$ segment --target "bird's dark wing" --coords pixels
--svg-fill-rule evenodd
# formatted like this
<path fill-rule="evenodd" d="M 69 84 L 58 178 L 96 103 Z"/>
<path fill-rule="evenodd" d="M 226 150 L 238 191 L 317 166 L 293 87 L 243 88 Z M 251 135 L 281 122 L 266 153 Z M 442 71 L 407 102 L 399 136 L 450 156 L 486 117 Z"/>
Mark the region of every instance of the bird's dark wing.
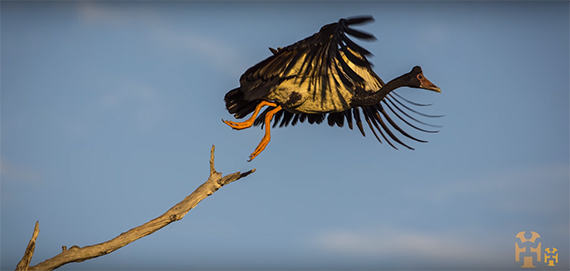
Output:
<path fill-rule="evenodd" d="M 428 141 L 418 139 L 400 127 L 404 124 L 417 130 L 428 133 L 437 133 L 437 130 L 426 129 L 416 126 L 442 127 L 435 125 L 426 123 L 413 116 L 413 114 L 419 115 L 423 117 L 436 118 L 443 115 L 429 115 L 413 109 L 408 105 L 417 106 L 428 106 L 432 104 L 421 104 L 410 101 L 406 99 L 394 92 L 390 92 L 380 103 L 370 106 L 361 107 L 364 119 L 378 141 L 382 143 L 381 138 L 394 148 L 398 149 L 395 144 L 400 145 L 412 150 L 414 149 L 404 142 L 403 138 L 407 138 L 419 142 L 424 143 Z M 353 108 L 355 119 L 359 118 L 358 108 Z M 365 136 L 362 124 L 358 124 L 360 120 L 357 122 L 359 130 Z M 380 138 L 376 132 L 378 130 Z"/>
<path fill-rule="evenodd" d="M 375 40 L 374 36 L 370 34 L 350 28 L 349 26 L 359 24 L 373 20 L 372 16 L 342 19 L 335 23 L 323 26 L 318 33 L 286 47 L 271 50 L 274 54 L 247 70 L 240 78 L 240 88 L 244 95 L 246 100 L 252 101 L 262 98 L 285 80 L 294 78 L 295 85 L 306 88 L 313 96 L 324 100 L 327 94 L 336 95 L 345 100 L 343 89 L 353 94 L 354 89 L 358 88 L 370 91 L 375 91 L 381 88 L 385 83 L 373 72 L 367 58 L 371 53 L 358 45 L 348 38 L 349 35 L 366 40 Z"/>
<path fill-rule="evenodd" d="M 293 113 L 283 110 L 274 115 L 273 123 L 273 127 L 277 126 L 282 127 L 290 124 L 293 125 L 306 120 L 311 124 L 319 124 L 326 120 L 329 126 L 335 126 L 344 127 L 345 120 L 350 129 L 353 129 L 353 122 L 364 137 L 365 136 L 363 121 L 367 124 L 374 135 L 379 142 L 385 141 L 391 146 L 396 149 L 400 145 L 412 150 L 414 149 L 404 142 L 403 138 L 407 138 L 419 142 L 428 142 L 415 137 L 401 128 L 407 125 L 416 130 L 427 133 L 436 133 L 439 131 L 424 127 L 440 128 L 440 126 L 427 123 L 419 119 L 418 116 L 422 117 L 435 118 L 442 117 L 442 115 L 431 115 L 420 112 L 413 108 L 430 106 L 432 104 L 422 104 L 411 101 L 401 96 L 395 92 L 390 92 L 380 103 L 371 106 L 357 107 L 352 108 L 343 112 L 339 112 L 318 114 L 303 114 Z M 263 121 L 266 113 L 275 107 L 268 107 L 265 111 L 261 113 L 255 121 L 254 125 L 263 127 Z"/>

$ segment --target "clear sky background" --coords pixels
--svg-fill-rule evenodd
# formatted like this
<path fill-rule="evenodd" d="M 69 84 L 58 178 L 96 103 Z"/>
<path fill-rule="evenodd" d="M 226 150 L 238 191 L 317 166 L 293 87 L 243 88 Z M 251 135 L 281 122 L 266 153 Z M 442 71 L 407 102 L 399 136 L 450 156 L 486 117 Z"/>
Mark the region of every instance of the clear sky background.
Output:
<path fill-rule="evenodd" d="M 229 2 L 1 2 L 1 269 L 13 269 L 22 256 L 37 219 L 41 228 L 32 265 L 61 253 L 61 246 L 84 246 L 106 241 L 163 213 L 207 180 L 210 146 L 216 144 L 216 168 L 225 174 L 257 168 L 257 172 L 222 189 L 199 204 L 184 219 L 104 257 L 64 266 L 61 270 L 114 269 L 467 269 L 517 269 L 521 264 L 514 261 L 515 235 L 521 231 L 537 231 L 542 237 L 542 248 L 555 247 L 560 251 L 558 269 L 569 269 L 569 2 Z M 354 15 L 373 15 L 376 22 L 359 27 L 379 38 L 374 42 L 357 42 L 372 52 L 376 73 L 386 82 L 421 65 L 427 78 L 442 89 L 442 93 L 403 88 L 398 93 L 416 102 L 435 103 L 424 112 L 446 116 L 430 122 L 443 126 L 439 134 L 418 134 L 430 143 L 412 143 L 416 151 L 398 150 L 377 142 L 368 129 L 366 138 L 356 130 L 305 123 L 274 130 L 268 148 L 250 164 L 246 160 L 264 135 L 259 127 L 235 132 L 220 121 L 234 118 L 224 109 L 223 94 L 239 85 L 239 77 L 247 68 L 271 55 L 267 47 L 283 47 L 317 32 L 321 26 Z"/>

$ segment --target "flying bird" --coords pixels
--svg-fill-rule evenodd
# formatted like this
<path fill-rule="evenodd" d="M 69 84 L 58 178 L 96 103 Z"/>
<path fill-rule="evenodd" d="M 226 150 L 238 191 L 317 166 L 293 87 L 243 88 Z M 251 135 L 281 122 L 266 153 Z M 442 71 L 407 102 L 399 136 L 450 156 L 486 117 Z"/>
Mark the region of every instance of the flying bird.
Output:
<path fill-rule="evenodd" d="M 226 108 L 236 119 L 241 119 L 253 112 L 250 118 L 242 122 L 222 121 L 237 131 L 257 125 L 265 126 L 265 134 L 256 149 L 249 157 L 250 162 L 264 150 L 271 138 L 271 122 L 274 118 L 273 128 L 281 121 L 280 126 L 294 125 L 298 122 L 321 123 L 326 119 L 329 125 L 342 127 L 346 119 L 349 128 L 353 129 L 353 119 L 361 133 L 365 136 L 362 123 L 361 110 L 366 122 L 378 140 L 382 142 L 376 130 L 387 143 L 397 149 L 393 141 L 408 148 L 413 149 L 400 139 L 402 135 L 415 141 L 427 142 L 416 138 L 404 131 L 389 115 L 395 116 L 405 124 L 420 131 L 433 133 L 438 132 L 417 127 L 412 122 L 435 127 L 413 117 L 410 112 L 428 117 L 439 117 L 418 112 L 409 106 L 426 106 L 431 104 L 415 103 L 396 94 L 393 90 L 402 87 L 420 88 L 437 92 L 442 91 L 424 76 L 421 68 L 416 66 L 409 72 L 386 83 L 374 73 L 367 58 L 371 53 L 351 40 L 348 35 L 364 40 L 376 40 L 373 35 L 348 27 L 375 20 L 370 16 L 341 19 L 337 22 L 325 25 L 315 34 L 291 45 L 278 49 L 269 48 L 273 55 L 250 68 L 240 77 L 240 87 L 231 90 L 224 97 Z M 260 114 L 262 107 L 267 108 Z"/>

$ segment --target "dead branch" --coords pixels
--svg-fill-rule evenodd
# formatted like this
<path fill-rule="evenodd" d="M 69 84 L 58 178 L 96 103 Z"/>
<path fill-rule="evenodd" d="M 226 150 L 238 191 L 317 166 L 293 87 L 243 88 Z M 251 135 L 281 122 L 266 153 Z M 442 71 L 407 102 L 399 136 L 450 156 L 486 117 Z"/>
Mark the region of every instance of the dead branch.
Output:
<path fill-rule="evenodd" d="M 30 262 L 34 252 L 36 240 L 39 233 L 39 222 L 37 221 L 35 225 L 32 237 L 27 247 L 24 255 L 22 259 L 18 264 L 15 270 L 22 271 L 28 270 Z"/>
<path fill-rule="evenodd" d="M 129 230 L 112 239 L 105 242 L 89 246 L 82 247 L 74 246 L 68 249 L 64 245 L 61 253 L 34 266 L 29 266 L 34 250 L 37 237 L 39 233 L 39 226 L 37 221 L 33 234 L 22 259 L 17 265 L 16 270 L 20 271 L 47 270 L 52 270 L 71 262 L 79 262 L 94 258 L 108 254 L 145 236 L 149 235 L 173 222 L 181 219 L 200 202 L 207 197 L 215 192 L 223 186 L 255 172 L 255 169 L 243 173 L 237 172 L 222 177 L 221 173 L 216 171 L 214 167 L 214 154 L 215 146 L 212 145 L 210 159 L 210 175 L 207 181 L 196 189 L 193 193 L 158 217 L 144 224 Z"/>

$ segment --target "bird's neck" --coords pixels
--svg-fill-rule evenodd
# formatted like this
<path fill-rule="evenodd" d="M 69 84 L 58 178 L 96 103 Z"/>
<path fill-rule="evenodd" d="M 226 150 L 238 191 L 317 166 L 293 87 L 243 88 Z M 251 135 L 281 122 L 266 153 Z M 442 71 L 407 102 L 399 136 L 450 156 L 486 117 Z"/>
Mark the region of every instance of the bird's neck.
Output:
<path fill-rule="evenodd" d="M 377 104 L 383 99 L 392 91 L 402 86 L 406 86 L 407 78 L 408 74 L 405 74 L 392 80 L 385 84 L 382 88 L 375 92 L 371 92 L 362 90 L 359 91 L 357 90 L 353 98 L 352 103 L 355 106 L 367 106 Z"/>

